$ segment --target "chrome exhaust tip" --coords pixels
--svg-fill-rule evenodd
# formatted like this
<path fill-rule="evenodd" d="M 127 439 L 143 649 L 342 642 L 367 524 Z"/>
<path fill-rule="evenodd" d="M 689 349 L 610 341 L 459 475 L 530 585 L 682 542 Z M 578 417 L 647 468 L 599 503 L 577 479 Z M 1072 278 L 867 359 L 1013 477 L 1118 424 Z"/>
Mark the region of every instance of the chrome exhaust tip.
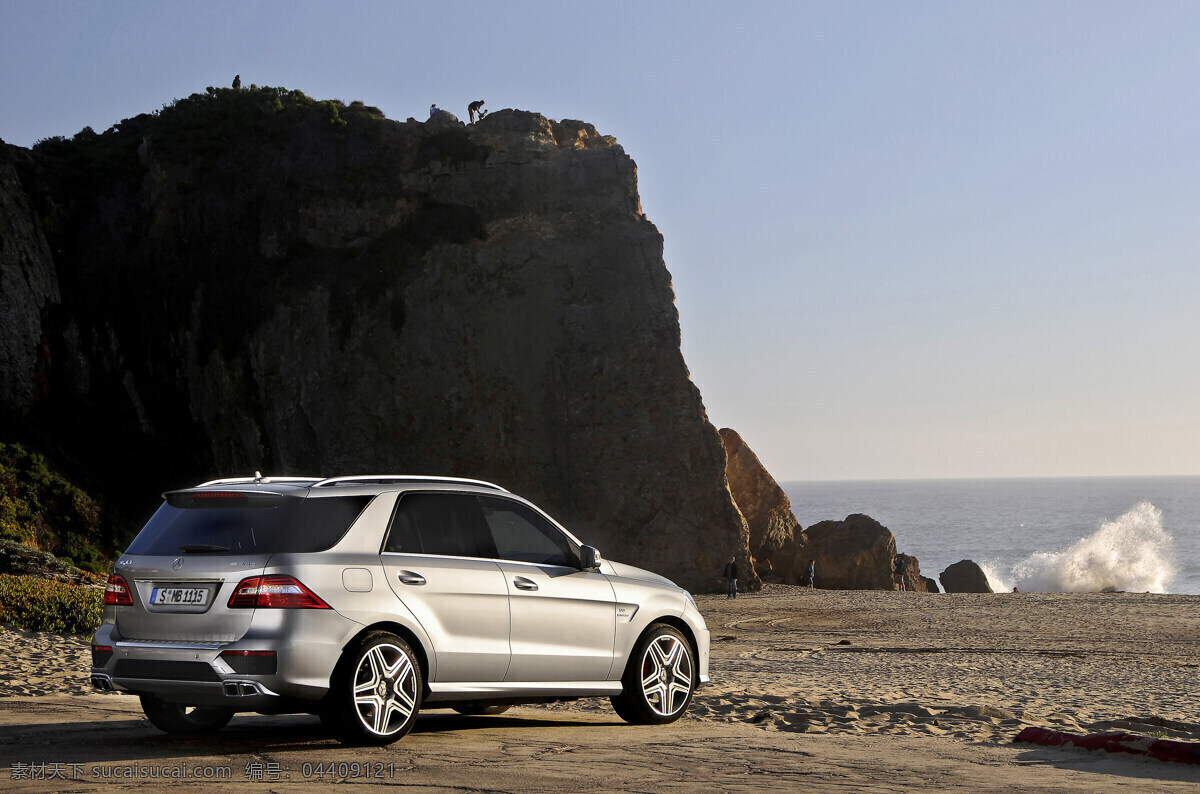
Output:
<path fill-rule="evenodd" d="M 278 696 L 258 682 L 244 681 L 232 680 L 234 681 L 225 681 L 222 686 L 223 692 L 226 697 L 246 697 L 259 695 L 274 696 Z"/>

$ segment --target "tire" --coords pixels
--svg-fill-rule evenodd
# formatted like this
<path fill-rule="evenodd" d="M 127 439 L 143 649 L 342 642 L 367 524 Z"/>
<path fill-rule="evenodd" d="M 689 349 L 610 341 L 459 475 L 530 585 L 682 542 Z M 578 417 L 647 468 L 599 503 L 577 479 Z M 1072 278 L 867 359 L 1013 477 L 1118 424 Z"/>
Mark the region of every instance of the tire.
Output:
<path fill-rule="evenodd" d="M 496 704 L 490 705 L 477 703 L 475 704 L 464 704 L 452 706 L 453 710 L 464 716 L 492 716 L 502 714 L 506 712 L 511 708 L 510 704 Z"/>
<path fill-rule="evenodd" d="M 154 694 L 141 694 L 140 699 L 142 708 L 149 721 L 156 727 L 165 732 L 173 734 L 206 734 L 218 732 L 229 722 L 235 712 L 231 709 L 204 706 L 204 707 L 164 701 Z"/>
<path fill-rule="evenodd" d="M 673 722 L 685 713 L 695 692 L 698 680 L 698 673 L 694 654 L 690 644 L 681 632 L 668 625 L 656 624 L 649 628 L 636 645 L 622 677 L 623 692 L 610 699 L 615 711 L 626 721 L 633 724 L 665 724 Z"/>
<path fill-rule="evenodd" d="M 385 745 L 397 741 L 411 730 L 420 709 L 423 693 L 423 683 L 421 669 L 415 654 L 405 640 L 390 633 L 379 631 L 366 635 L 357 647 L 347 653 L 335 674 L 326 709 L 322 711 L 322 722 L 329 725 L 337 732 L 344 743 L 363 745 Z"/>

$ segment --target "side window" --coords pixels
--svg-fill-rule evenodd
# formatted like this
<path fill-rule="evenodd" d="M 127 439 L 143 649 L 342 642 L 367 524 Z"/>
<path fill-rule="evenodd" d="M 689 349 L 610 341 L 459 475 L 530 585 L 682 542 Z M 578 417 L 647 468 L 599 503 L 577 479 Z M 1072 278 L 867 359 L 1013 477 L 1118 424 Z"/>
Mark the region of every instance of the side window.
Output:
<path fill-rule="evenodd" d="M 502 499 L 480 496 L 478 500 L 495 545 L 498 559 L 571 567 L 578 567 L 577 554 L 568 540 L 559 530 L 535 511 L 520 503 Z"/>
<path fill-rule="evenodd" d="M 494 550 L 480 514 L 478 503 L 470 495 L 447 493 L 417 493 L 400 496 L 384 548 L 384 552 L 492 558 Z"/>

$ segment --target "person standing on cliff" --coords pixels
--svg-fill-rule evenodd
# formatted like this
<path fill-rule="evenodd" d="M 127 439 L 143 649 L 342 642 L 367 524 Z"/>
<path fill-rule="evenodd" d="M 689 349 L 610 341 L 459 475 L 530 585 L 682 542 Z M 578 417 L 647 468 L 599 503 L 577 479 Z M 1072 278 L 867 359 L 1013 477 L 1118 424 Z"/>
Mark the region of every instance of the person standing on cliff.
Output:
<path fill-rule="evenodd" d="M 738 568 L 735 556 L 731 556 L 729 561 L 724 568 L 724 574 L 727 584 L 727 599 L 737 597 L 737 588 Z"/>
<path fill-rule="evenodd" d="M 477 100 L 468 104 L 468 111 L 470 123 L 475 123 L 477 114 L 480 119 L 483 117 L 484 113 L 481 109 L 484 104 L 485 100 Z"/>
<path fill-rule="evenodd" d="M 894 567 L 894 579 L 899 585 L 898 589 L 902 592 L 906 590 L 905 580 L 907 571 L 906 561 L 902 555 L 896 555 Z"/>
<path fill-rule="evenodd" d="M 808 589 L 810 592 L 814 590 L 815 580 L 815 560 L 810 560 L 810 561 L 806 569 L 805 578 L 807 583 Z"/>

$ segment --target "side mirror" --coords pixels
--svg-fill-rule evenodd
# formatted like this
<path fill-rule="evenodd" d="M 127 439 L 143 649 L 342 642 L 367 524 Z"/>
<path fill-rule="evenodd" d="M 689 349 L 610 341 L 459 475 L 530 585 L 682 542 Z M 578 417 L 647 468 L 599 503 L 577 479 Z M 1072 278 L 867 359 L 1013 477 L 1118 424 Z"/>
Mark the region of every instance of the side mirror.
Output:
<path fill-rule="evenodd" d="M 580 550 L 581 570 L 598 570 L 603 559 L 599 551 L 594 547 L 583 545 Z"/>

